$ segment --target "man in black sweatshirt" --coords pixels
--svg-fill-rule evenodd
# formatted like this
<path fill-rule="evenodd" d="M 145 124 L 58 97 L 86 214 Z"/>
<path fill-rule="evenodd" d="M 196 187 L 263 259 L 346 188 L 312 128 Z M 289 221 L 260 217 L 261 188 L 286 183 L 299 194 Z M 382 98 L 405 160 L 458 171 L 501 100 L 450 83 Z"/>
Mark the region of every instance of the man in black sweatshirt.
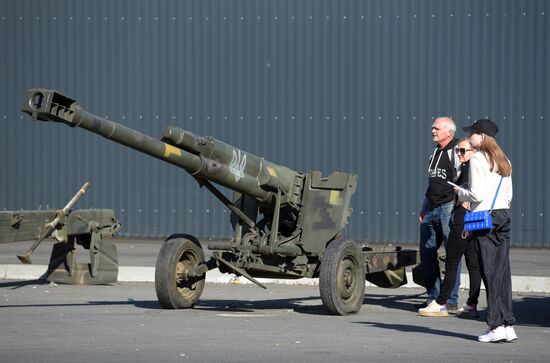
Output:
<path fill-rule="evenodd" d="M 446 245 L 450 229 L 449 222 L 454 202 L 453 186 L 448 183 L 456 181 L 459 162 L 454 155 L 454 148 L 458 141 L 454 136 L 456 129 L 455 123 L 449 117 L 437 117 L 432 126 L 432 140 L 438 145 L 432 153 L 428 165 L 428 186 L 421 209 L 419 219 L 421 224 L 420 229 L 420 250 L 421 266 L 428 295 L 427 304 L 438 297 L 441 283 L 438 256 L 438 250 L 442 243 Z M 446 304 L 450 313 L 457 309 L 458 291 L 460 283 L 459 277 Z M 456 275 L 460 276 L 461 271 L 459 267 Z"/>

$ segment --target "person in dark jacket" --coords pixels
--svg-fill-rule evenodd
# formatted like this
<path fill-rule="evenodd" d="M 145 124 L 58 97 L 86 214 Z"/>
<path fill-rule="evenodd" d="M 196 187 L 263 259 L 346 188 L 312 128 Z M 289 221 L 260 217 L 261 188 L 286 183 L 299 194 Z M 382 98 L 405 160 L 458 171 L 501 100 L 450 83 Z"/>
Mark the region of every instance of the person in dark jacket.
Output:
<path fill-rule="evenodd" d="M 422 272 L 428 296 L 426 304 L 428 305 L 439 296 L 441 282 L 438 255 L 438 250 L 442 244 L 447 245 L 447 238 L 450 230 L 449 222 L 454 203 L 454 196 L 452 187 L 448 182 L 456 181 L 459 162 L 454 155 L 454 148 L 458 140 L 454 136 L 456 129 L 454 121 L 447 117 L 437 117 L 432 126 L 432 139 L 437 145 L 428 162 L 428 185 L 419 215 L 420 227 L 420 247 L 419 245 Z M 456 282 L 447 305 L 448 310 L 457 310 L 458 290 L 460 281 Z M 460 267 L 456 273 L 460 276 Z"/>
<path fill-rule="evenodd" d="M 480 292 L 481 278 L 479 262 L 473 239 L 464 232 L 464 217 L 471 203 L 464 202 L 455 197 L 455 205 L 452 212 L 451 219 L 451 224 L 446 251 L 445 266 L 445 277 L 439 295 L 435 301 L 425 308 L 419 309 L 418 313 L 422 316 L 448 316 L 448 311 L 446 305 L 457 279 L 457 269 L 463 255 L 465 256 L 470 281 L 469 298 L 458 316 L 468 318 L 473 318 L 478 317 L 477 305 Z M 459 177 L 455 183 L 463 188 L 468 188 L 468 178 L 469 160 L 475 154 L 476 150 L 472 148 L 467 138 L 465 138 L 459 141 L 455 149 L 456 154 L 461 163 Z"/>

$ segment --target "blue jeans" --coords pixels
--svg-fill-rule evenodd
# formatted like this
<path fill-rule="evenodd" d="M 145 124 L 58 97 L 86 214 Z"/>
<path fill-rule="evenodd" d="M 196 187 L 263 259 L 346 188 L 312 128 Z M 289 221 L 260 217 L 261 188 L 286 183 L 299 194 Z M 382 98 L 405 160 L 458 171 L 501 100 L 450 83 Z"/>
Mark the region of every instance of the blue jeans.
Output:
<path fill-rule="evenodd" d="M 446 248 L 450 227 L 450 218 L 454 202 L 434 206 L 426 199 L 423 204 L 421 213 L 425 213 L 423 220 L 420 227 L 420 255 L 422 271 L 424 276 L 425 285 L 428 295 L 428 301 L 436 300 L 440 292 L 441 281 L 438 257 L 438 250 L 443 243 Z M 458 291 L 460 284 L 461 265 L 459 262 L 457 272 L 457 278 L 447 303 L 452 304 L 457 304 L 458 298 Z"/>

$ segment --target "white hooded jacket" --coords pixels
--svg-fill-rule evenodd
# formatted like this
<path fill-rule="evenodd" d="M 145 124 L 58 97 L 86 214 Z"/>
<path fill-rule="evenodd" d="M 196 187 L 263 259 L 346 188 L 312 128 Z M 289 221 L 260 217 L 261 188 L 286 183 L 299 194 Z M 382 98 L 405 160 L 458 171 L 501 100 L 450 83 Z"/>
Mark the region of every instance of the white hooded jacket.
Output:
<path fill-rule="evenodd" d="M 459 200 L 469 202 L 472 211 L 477 211 L 490 210 L 496 192 L 501 179 L 501 175 L 491 171 L 488 159 L 484 153 L 479 151 L 470 159 L 469 174 L 469 189 L 460 188 L 458 195 Z M 513 194 L 512 180 L 511 176 L 503 178 L 495 203 L 492 209 L 509 209 Z"/>

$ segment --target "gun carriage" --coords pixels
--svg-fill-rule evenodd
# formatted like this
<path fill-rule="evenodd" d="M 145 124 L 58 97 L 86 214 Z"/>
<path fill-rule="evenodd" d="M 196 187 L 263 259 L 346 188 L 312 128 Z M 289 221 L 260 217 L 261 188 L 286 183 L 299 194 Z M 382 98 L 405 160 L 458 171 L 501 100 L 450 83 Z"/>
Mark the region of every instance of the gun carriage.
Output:
<path fill-rule="evenodd" d="M 202 137 L 177 127 L 167 127 L 159 140 L 122 125 L 87 112 L 74 100 L 56 91 L 43 89 L 31 89 L 26 92 L 21 109 L 35 120 L 60 122 L 70 126 L 82 128 L 186 170 L 201 186 L 206 188 L 231 211 L 230 221 L 234 230 L 234 237 L 229 241 L 213 241 L 208 244 L 213 256 L 206 262 L 200 241 L 188 234 L 174 234 L 165 240 L 158 255 L 155 272 L 155 288 L 159 302 L 165 308 L 188 308 L 195 304 L 203 291 L 206 272 L 217 267 L 222 272 L 240 275 L 265 288 L 257 278 L 286 278 L 319 277 L 319 286 L 322 302 L 331 313 L 341 315 L 358 312 L 363 303 L 365 278 L 382 287 L 398 287 L 407 281 L 403 267 L 417 263 L 417 251 L 400 249 L 376 251 L 366 245 L 342 239 L 341 235 L 351 214 L 350 200 L 357 188 L 357 175 L 335 172 L 324 178 L 319 171 L 297 172 L 241 150 L 209 136 Z M 214 184 L 234 190 L 233 201 L 226 197 Z"/>

